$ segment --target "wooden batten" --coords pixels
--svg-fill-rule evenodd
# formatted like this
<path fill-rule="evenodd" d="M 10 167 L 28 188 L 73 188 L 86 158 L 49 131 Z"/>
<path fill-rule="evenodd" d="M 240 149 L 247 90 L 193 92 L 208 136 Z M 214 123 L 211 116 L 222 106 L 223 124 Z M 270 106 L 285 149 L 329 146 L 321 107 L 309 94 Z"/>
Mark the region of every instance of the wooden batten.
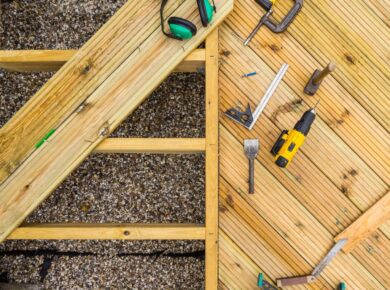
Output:
<path fill-rule="evenodd" d="M 94 152 L 99 153 L 155 153 L 178 154 L 186 154 L 201 153 L 205 151 L 206 142 L 204 138 L 107 138 L 98 145 Z"/>
<path fill-rule="evenodd" d="M 7 238 L 9 240 L 205 240 L 205 227 L 201 225 L 189 224 L 100 224 L 89 224 L 85 223 L 79 224 L 71 224 L 36 224 L 24 225 L 14 230 Z"/>
<path fill-rule="evenodd" d="M 69 60 L 77 53 L 77 50 L 0 50 L 0 68 L 11 71 L 26 72 L 57 71 Z M 175 69 L 176 72 L 196 72 L 203 68 L 204 68 L 205 54 L 205 49 L 196 49 L 181 62 Z"/>
<path fill-rule="evenodd" d="M 218 281 L 218 190 L 218 185 L 219 171 L 218 162 L 219 124 L 219 95 L 218 82 L 219 60 L 218 30 L 216 30 L 207 38 L 206 45 L 206 65 L 205 67 L 206 79 L 206 159 L 205 183 L 206 193 L 205 204 L 206 202 L 206 236 L 205 249 L 206 253 L 205 262 L 205 281 L 206 289 L 217 289 Z"/>

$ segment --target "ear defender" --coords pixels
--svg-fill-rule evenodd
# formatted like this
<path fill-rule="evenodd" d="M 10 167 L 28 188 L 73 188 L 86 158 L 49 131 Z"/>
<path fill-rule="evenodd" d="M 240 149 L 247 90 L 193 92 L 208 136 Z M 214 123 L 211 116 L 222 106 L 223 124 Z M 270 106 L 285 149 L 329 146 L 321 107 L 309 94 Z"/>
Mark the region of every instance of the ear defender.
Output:
<path fill-rule="evenodd" d="M 174 37 L 174 38 L 183 40 L 184 39 L 189 39 L 196 35 L 197 31 L 197 29 L 195 25 L 191 22 L 182 18 L 176 17 L 172 17 L 168 19 L 168 24 L 170 28 L 171 33 Z"/>
<path fill-rule="evenodd" d="M 168 24 L 170 28 L 170 33 L 167 33 L 164 28 L 164 19 L 163 12 L 168 0 L 162 0 L 161 4 L 160 13 L 161 24 L 162 32 L 168 37 L 179 40 L 189 39 L 196 35 L 197 29 L 195 25 L 191 22 L 185 19 L 177 17 L 170 17 L 168 20 Z M 213 1 L 213 7 L 208 0 L 197 0 L 198 8 L 202 24 L 205 27 L 212 21 L 213 15 L 216 10 L 214 0 Z"/>
<path fill-rule="evenodd" d="M 210 0 L 197 0 L 198 7 L 201 20 L 203 26 L 205 27 L 209 26 L 208 25 L 212 20 L 214 12 L 216 12 L 216 9 L 215 5 L 214 0 L 213 1 L 213 5 L 208 1 Z"/>

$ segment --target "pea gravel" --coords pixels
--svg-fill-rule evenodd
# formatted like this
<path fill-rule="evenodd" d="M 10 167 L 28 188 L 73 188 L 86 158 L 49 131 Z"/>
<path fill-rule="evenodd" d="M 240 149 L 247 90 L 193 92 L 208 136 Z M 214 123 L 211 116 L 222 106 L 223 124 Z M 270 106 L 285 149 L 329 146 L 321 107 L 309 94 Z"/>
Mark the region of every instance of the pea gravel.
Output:
<path fill-rule="evenodd" d="M 199 155 L 93 154 L 84 161 L 47 200 L 28 217 L 27 222 L 108 222 L 151 223 L 204 223 L 204 155 Z M 0 282 L 42 283 L 44 289 L 202 289 L 204 285 L 204 243 L 200 241 L 8 241 L 0 245 Z M 0 0 L 1 5 L 0 24 L 0 49 L 76 49 L 82 46 L 127 0 Z M 112 137 L 204 137 L 204 77 L 200 74 L 172 74 L 146 101 L 113 132 Z M 6 123 L 54 73 L 14 73 L 0 70 L 0 128 Z"/>

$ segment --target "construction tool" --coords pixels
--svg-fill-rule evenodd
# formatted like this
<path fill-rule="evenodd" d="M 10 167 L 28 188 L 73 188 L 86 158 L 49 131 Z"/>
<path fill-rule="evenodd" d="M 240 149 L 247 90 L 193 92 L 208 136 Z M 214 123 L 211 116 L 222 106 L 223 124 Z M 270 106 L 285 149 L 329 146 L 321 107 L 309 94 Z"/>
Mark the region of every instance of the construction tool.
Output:
<path fill-rule="evenodd" d="M 319 88 L 323 80 L 326 76 L 332 72 L 334 72 L 336 68 L 336 64 L 334 62 L 330 62 L 323 70 L 316 69 L 309 80 L 304 89 L 305 93 L 311 96 L 315 95 L 315 94 Z"/>
<path fill-rule="evenodd" d="M 247 73 L 243 75 L 242 74 L 242 78 L 244 78 L 256 75 L 258 73 L 256 72 L 250 72 L 252 73 Z"/>
<path fill-rule="evenodd" d="M 310 275 L 294 277 L 285 278 L 277 279 L 277 286 L 280 287 L 295 285 L 301 284 L 305 284 L 310 283 L 314 281 L 319 277 L 322 272 L 335 256 L 343 247 L 347 242 L 347 239 L 342 239 L 337 242 L 328 253 L 321 261 L 317 266 L 312 272 Z"/>
<path fill-rule="evenodd" d="M 338 286 L 337 290 L 346 290 L 346 283 L 345 282 L 341 282 Z"/>
<path fill-rule="evenodd" d="M 280 288 L 276 287 L 269 282 L 264 279 L 264 275 L 263 273 L 259 273 L 258 277 L 257 286 L 262 289 L 265 290 L 277 290 Z M 346 290 L 346 283 L 344 282 L 340 282 L 336 290 Z"/>
<path fill-rule="evenodd" d="M 273 147 L 272 146 L 271 152 L 275 157 L 275 163 L 280 167 L 284 168 L 290 163 L 297 152 L 304 142 L 307 135 L 316 116 L 315 108 L 319 102 L 312 108 L 306 111 L 294 127 L 293 130 L 283 130 Z"/>
<path fill-rule="evenodd" d="M 260 103 L 253 114 L 252 113 L 249 102 L 244 113 L 238 109 L 234 108 L 228 109 L 225 113 L 226 116 L 244 126 L 250 130 L 252 129 L 268 102 L 278 86 L 286 72 L 288 68 L 288 64 L 283 64 L 270 86 L 267 90 Z"/>
<path fill-rule="evenodd" d="M 256 139 L 247 139 L 245 140 L 244 141 L 244 150 L 246 155 L 249 160 L 249 193 L 252 194 L 254 193 L 254 161 L 258 153 L 259 149 L 259 141 Z"/>
<path fill-rule="evenodd" d="M 261 288 L 261 289 L 268 290 L 278 290 L 278 288 L 274 286 L 270 283 L 264 279 L 264 277 L 263 273 L 259 273 L 258 277 L 257 286 Z"/>
<path fill-rule="evenodd" d="M 265 15 L 261 18 L 257 25 L 245 41 L 244 44 L 246 47 L 249 43 L 263 25 L 267 26 L 272 32 L 276 33 L 280 33 L 286 30 L 291 23 L 292 23 L 294 19 L 301 9 L 303 5 L 303 0 L 294 0 L 295 2 L 293 6 L 288 13 L 282 20 L 281 22 L 277 23 L 273 22 L 270 18 L 273 12 L 272 7 L 275 4 L 276 0 L 254 0 L 267 11 Z"/>

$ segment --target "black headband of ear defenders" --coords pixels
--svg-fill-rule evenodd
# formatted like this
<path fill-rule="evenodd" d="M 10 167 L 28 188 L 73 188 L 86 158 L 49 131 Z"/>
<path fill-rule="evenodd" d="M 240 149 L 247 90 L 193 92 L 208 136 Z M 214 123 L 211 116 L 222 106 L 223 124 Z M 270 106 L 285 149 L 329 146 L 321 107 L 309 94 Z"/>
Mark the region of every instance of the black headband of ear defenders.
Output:
<path fill-rule="evenodd" d="M 164 24 L 164 19 L 163 12 L 166 5 L 168 1 L 169 0 L 162 0 L 160 10 L 160 16 L 162 32 L 168 37 L 179 40 L 182 40 L 182 38 L 177 37 L 170 33 L 168 33 L 165 31 Z M 214 0 L 212 0 L 213 4 L 213 7 L 215 13 L 216 11 L 216 6 Z"/>

